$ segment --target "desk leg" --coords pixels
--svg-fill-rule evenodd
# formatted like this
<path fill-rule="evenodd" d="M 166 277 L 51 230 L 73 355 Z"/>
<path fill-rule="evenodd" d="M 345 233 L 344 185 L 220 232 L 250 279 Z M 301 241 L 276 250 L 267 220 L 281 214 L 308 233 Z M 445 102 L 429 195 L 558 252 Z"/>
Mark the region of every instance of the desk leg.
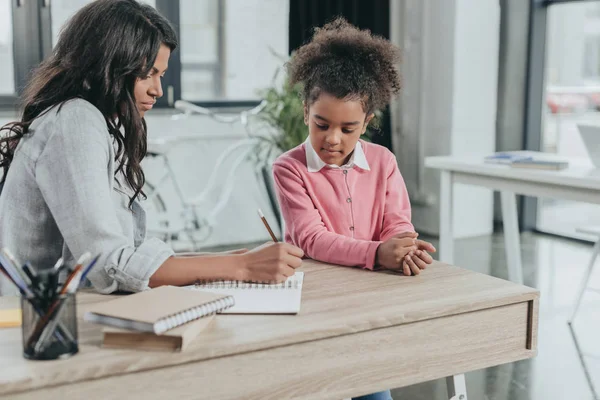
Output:
<path fill-rule="evenodd" d="M 439 260 L 445 263 L 453 264 L 454 260 L 453 216 L 453 176 L 451 171 L 441 171 L 440 192 L 440 224 L 439 249 Z M 446 378 L 448 397 L 451 400 L 467 400 L 466 384 L 464 374 L 452 376 Z"/>
<path fill-rule="evenodd" d="M 467 394 L 465 378 L 464 374 L 459 374 L 461 375 L 456 375 L 451 377 L 447 377 L 446 380 L 448 396 L 449 400 L 467 400 Z"/>
<path fill-rule="evenodd" d="M 453 256 L 454 252 L 453 229 L 453 179 L 452 172 L 448 171 L 441 171 L 440 192 L 440 225 L 439 248 L 439 260 L 445 263 L 453 264 L 454 260 Z"/>
<path fill-rule="evenodd" d="M 517 212 L 516 199 L 515 193 L 506 191 L 501 191 L 501 197 L 502 215 L 504 231 L 506 258 L 508 270 L 508 277 L 510 281 L 521 284 L 523 283 L 523 278 L 521 254 L 520 243 L 520 237 Z"/>

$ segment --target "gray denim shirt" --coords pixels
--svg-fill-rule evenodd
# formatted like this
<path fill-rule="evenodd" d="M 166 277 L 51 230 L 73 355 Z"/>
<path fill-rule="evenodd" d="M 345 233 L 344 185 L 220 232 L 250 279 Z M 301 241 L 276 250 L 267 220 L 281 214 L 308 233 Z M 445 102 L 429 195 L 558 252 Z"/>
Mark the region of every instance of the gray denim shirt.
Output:
<path fill-rule="evenodd" d="M 120 179 L 115 179 L 115 149 L 103 115 L 90 103 L 81 99 L 65 102 L 60 110 L 56 107 L 34 121 L 28 134 L 19 143 L 0 197 L 0 247 L 9 249 L 20 262 L 29 262 L 37 270 L 51 268 L 61 256 L 70 265 L 74 265 L 79 257 L 86 252 L 100 256 L 98 262 L 89 274 L 88 279 L 98 292 L 109 293 L 119 290 L 138 292 L 147 289 L 150 277 L 173 252 L 167 244 L 155 238 L 146 240 L 146 214 L 137 199 L 130 210 L 128 206 L 132 190 Z M 0 282 L 0 293 L 9 293 L 7 282 Z"/>

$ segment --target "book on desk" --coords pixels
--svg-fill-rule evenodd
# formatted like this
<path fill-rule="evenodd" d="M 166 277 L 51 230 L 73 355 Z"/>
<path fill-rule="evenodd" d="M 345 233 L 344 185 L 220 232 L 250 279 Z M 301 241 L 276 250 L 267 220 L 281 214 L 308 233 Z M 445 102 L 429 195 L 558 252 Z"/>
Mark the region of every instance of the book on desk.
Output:
<path fill-rule="evenodd" d="M 554 160 L 530 159 L 532 160 L 518 160 L 511 163 L 510 166 L 514 168 L 527 168 L 531 169 L 554 170 L 561 170 L 567 168 L 569 165 L 568 161 Z"/>
<path fill-rule="evenodd" d="M 123 348 L 139 350 L 183 351 L 204 331 L 208 329 L 214 319 L 215 315 L 211 315 L 179 326 L 159 335 L 152 333 L 129 330 L 110 327 L 103 328 L 103 339 L 102 346 L 106 348 Z"/>
<path fill-rule="evenodd" d="M 182 351 L 204 330 L 209 326 L 216 313 L 241 314 L 297 314 L 300 310 L 302 288 L 304 272 L 297 272 L 284 282 L 277 284 L 256 283 L 237 281 L 217 281 L 182 287 L 165 286 L 134 294 L 125 296 L 97 305 L 92 305 L 84 315 L 84 319 L 89 322 L 107 325 L 103 330 L 103 347 L 151 350 L 161 350 Z"/>
<path fill-rule="evenodd" d="M 22 323 L 22 314 L 21 309 L 0 309 L 0 328 L 5 328 L 20 327 Z"/>
<path fill-rule="evenodd" d="M 537 169 L 546 170 L 561 170 L 566 168 L 570 165 L 568 161 L 560 158 L 553 154 L 530 151 L 508 151 L 506 152 L 498 152 L 488 156 L 484 160 L 485 163 L 509 165 L 510 167 L 517 168 Z"/>
<path fill-rule="evenodd" d="M 215 314 L 233 306 L 234 300 L 232 296 L 201 291 L 190 291 L 180 287 L 168 286 L 162 286 L 157 288 L 121 297 L 102 303 L 91 305 L 83 316 L 86 321 L 109 326 L 103 330 L 103 347 L 118 347 L 155 350 L 161 349 L 170 350 L 183 350 L 201 331 L 207 327 Z"/>

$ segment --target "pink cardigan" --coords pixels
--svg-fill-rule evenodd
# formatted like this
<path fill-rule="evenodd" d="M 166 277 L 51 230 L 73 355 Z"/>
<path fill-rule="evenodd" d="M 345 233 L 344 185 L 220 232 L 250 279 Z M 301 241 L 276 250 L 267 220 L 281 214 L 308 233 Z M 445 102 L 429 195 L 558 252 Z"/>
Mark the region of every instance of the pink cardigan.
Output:
<path fill-rule="evenodd" d="M 364 170 L 356 166 L 351 169 L 342 169 L 326 167 L 317 172 L 308 172 L 304 143 L 280 156 L 274 163 L 273 170 L 277 194 L 286 227 L 285 240 L 303 249 L 306 255 L 313 259 L 346 266 L 358 266 L 373 270 L 378 245 L 397 234 L 414 230 L 411 220 L 411 211 L 408 193 L 394 155 L 384 147 L 360 140 L 371 170 Z"/>

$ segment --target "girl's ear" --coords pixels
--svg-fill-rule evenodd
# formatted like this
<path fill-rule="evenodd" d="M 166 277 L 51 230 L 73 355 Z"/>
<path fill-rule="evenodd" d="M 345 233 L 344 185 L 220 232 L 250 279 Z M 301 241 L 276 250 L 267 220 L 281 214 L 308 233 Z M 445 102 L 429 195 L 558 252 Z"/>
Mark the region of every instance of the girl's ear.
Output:
<path fill-rule="evenodd" d="M 304 122 L 308 127 L 309 109 L 305 101 L 303 101 L 304 118 Z"/>
<path fill-rule="evenodd" d="M 366 128 L 367 130 L 368 125 L 370 122 L 374 117 L 375 116 L 374 113 L 370 113 L 372 114 L 367 115 L 365 119 L 365 121 L 363 125 L 363 130 L 361 134 L 361 135 L 366 133 Z"/>

